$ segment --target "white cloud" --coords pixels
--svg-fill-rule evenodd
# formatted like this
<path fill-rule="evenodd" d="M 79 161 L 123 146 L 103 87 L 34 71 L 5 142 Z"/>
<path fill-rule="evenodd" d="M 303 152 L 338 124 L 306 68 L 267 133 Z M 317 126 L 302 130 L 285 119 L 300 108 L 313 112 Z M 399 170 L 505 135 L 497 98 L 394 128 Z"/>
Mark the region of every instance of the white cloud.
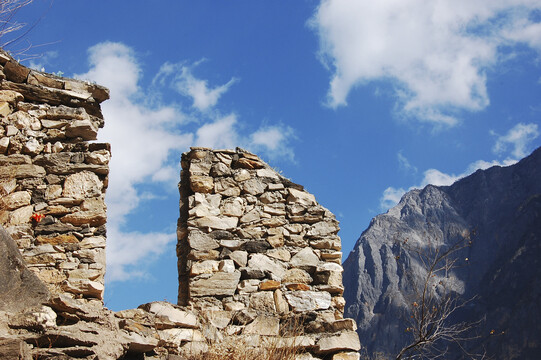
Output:
<path fill-rule="evenodd" d="M 251 135 L 247 147 L 254 152 L 263 152 L 269 155 L 270 158 L 282 157 L 287 158 L 292 161 L 294 161 L 294 156 L 292 148 L 289 146 L 289 142 L 295 138 L 294 130 L 291 127 L 278 125 L 276 126 L 270 126 L 262 127 Z"/>
<path fill-rule="evenodd" d="M 399 188 L 389 187 L 388 188 L 384 190 L 382 197 L 380 199 L 380 207 L 382 210 L 386 210 L 394 206 L 399 202 L 401 198 L 406 192 L 403 188 Z"/>
<path fill-rule="evenodd" d="M 236 116 L 232 114 L 227 116 L 220 118 L 213 122 L 201 126 L 197 131 L 196 145 L 201 146 L 215 148 L 234 148 L 239 145 L 237 132 L 234 126 L 237 122 Z"/>
<path fill-rule="evenodd" d="M 108 226 L 107 255 L 107 281 L 124 281 L 136 278 L 144 278 L 148 276 L 142 263 L 149 263 L 156 259 L 161 254 L 168 244 L 176 241 L 176 234 L 157 232 L 153 233 L 127 232 L 120 231 L 117 226 Z"/>
<path fill-rule="evenodd" d="M 499 161 L 488 162 L 481 160 L 470 164 L 464 172 L 458 175 L 445 173 L 435 169 L 429 169 L 424 171 L 422 180 L 419 185 L 412 186 L 407 190 L 400 188 L 389 187 L 385 189 L 380 200 L 380 206 L 381 210 L 386 210 L 396 205 L 404 194 L 408 191 L 415 189 L 421 189 L 428 185 L 443 186 L 447 186 L 451 185 L 458 180 L 473 173 L 474 172 L 479 169 L 485 169 L 495 165 L 506 166 L 513 164 L 508 162 L 497 162 Z"/>
<path fill-rule="evenodd" d="M 264 154 L 273 159 L 281 157 L 294 162 L 294 156 L 292 148 L 289 144 L 291 140 L 295 138 L 294 132 L 292 128 L 285 126 L 278 125 L 270 126 L 263 126 L 254 132 L 246 136 L 241 136 L 236 127 L 238 122 L 236 115 L 232 114 L 219 118 L 214 122 L 205 124 L 198 129 L 196 135 L 196 145 L 201 146 L 215 148 L 232 148 L 239 147 L 244 148 L 252 152 Z"/>
<path fill-rule="evenodd" d="M 34 58 L 29 59 L 29 62 L 28 67 L 44 72 L 46 71 L 46 67 L 50 65 L 52 61 L 58 57 L 58 52 L 56 51 L 48 51 Z"/>
<path fill-rule="evenodd" d="M 164 192 L 175 188 L 179 178 L 178 160 L 181 153 L 193 145 L 218 148 L 253 147 L 268 155 L 288 153 L 292 159 L 293 153 L 287 142 L 293 137 L 292 129 L 279 126 L 266 127 L 245 135 L 240 133 L 236 114 L 221 116 L 218 110 L 195 114 L 181 112 L 179 103 L 165 105 L 161 101 L 160 87 L 154 86 L 149 92 L 141 88 L 142 69 L 133 50 L 122 43 L 104 42 L 89 48 L 90 71 L 75 76 L 94 81 L 109 88 L 111 92 L 110 99 L 102 104 L 106 127 L 99 132 L 99 141 L 111 143 L 112 155 L 110 164 L 109 185 L 106 197 L 108 212 L 107 281 L 123 281 L 147 275 L 144 264 L 148 264 L 166 250 L 166 245 L 176 240 L 176 234 L 170 230 L 157 229 L 147 233 L 126 228 L 127 218 L 137 210 L 142 201 L 151 201 L 159 197 L 147 191 L 138 190 L 139 185 L 160 184 Z M 195 79 L 190 72 L 190 68 L 178 65 L 165 64 L 153 81 L 153 85 L 162 85 L 168 82 L 175 86 L 188 86 L 184 95 L 194 100 L 194 107 L 202 111 L 216 106 L 219 98 L 235 80 L 209 90 L 206 80 Z M 195 119 L 199 127 L 193 132 L 181 131 L 189 122 L 192 126 Z M 264 142 L 261 138 L 261 134 L 269 136 Z"/>
<path fill-rule="evenodd" d="M 370 1 L 344 0 L 323 0 L 310 23 L 319 35 L 321 60 L 333 73 L 328 94 L 328 104 L 333 107 L 346 105 L 349 92 L 355 87 L 379 80 L 393 80 L 397 102 L 402 115 L 440 124 L 454 125 L 460 111 L 476 111 L 484 109 L 489 103 L 486 85 L 486 72 L 498 63 L 501 49 L 505 46 L 521 43 L 541 51 L 541 25 L 528 16 L 535 10 L 541 10 L 541 5 L 538 0 L 499 0 L 495 1 L 475 0 L 392 0 Z"/>
<path fill-rule="evenodd" d="M 528 154 L 528 146 L 530 142 L 539 136 L 538 125 L 533 123 L 528 124 L 520 123 L 511 129 L 504 135 L 498 137 L 496 143 L 493 148 L 494 152 L 499 154 L 506 150 L 509 145 L 513 147 L 512 154 L 515 158 L 522 158 Z M 497 134 L 493 132 L 490 133 L 497 136 Z"/>
<path fill-rule="evenodd" d="M 207 80 L 197 79 L 192 73 L 192 69 L 203 61 L 200 61 L 191 66 L 187 66 L 182 64 L 175 64 L 167 63 L 162 66 L 156 80 L 162 82 L 167 77 L 171 82 L 171 86 L 182 95 L 190 97 L 193 101 L 192 106 L 201 111 L 205 111 L 215 106 L 220 98 L 238 79 L 232 78 L 225 84 L 210 88 Z"/>
<path fill-rule="evenodd" d="M 418 188 L 421 188 L 429 184 L 437 186 L 447 186 L 452 184 L 459 179 L 469 174 L 469 172 L 458 175 L 444 173 L 436 169 L 429 169 L 424 172 L 424 176 L 422 181 Z"/>
<path fill-rule="evenodd" d="M 448 174 L 436 169 L 429 169 L 424 171 L 422 180 L 419 185 L 411 186 L 407 191 L 401 188 L 388 187 L 384 191 L 380 199 L 380 209 L 386 210 L 396 205 L 404 194 L 408 191 L 414 189 L 420 189 L 430 184 L 438 186 L 447 186 L 451 185 L 458 180 L 467 176 L 478 170 L 484 170 L 494 166 L 509 166 L 514 164 L 527 155 L 531 149 L 529 147 L 530 142 L 540 135 L 536 124 L 518 124 L 512 128 L 503 136 L 499 136 L 493 149 L 493 151 L 500 154 L 506 150 L 506 145 L 510 143 L 513 147 L 511 154 L 501 161 L 497 160 L 490 161 L 479 160 L 469 164 L 465 171 L 459 174 Z M 401 152 L 398 155 L 400 160 Z"/>
<path fill-rule="evenodd" d="M 138 263 L 150 252 L 157 255 L 166 248 L 162 245 L 176 238 L 174 233 L 158 232 L 146 234 L 131 232 L 123 232 L 122 227 L 130 213 L 135 210 L 144 196 L 136 190 L 136 184 L 170 180 L 172 171 L 167 158 L 173 153 L 179 153 L 189 146 L 193 138 L 192 134 L 184 134 L 174 129 L 183 124 L 185 116 L 169 105 L 156 107 L 145 104 L 145 94 L 139 87 L 141 70 L 131 49 L 120 43 L 100 43 L 89 49 L 91 70 L 77 77 L 92 80 L 109 88 L 111 92 L 111 99 L 102 104 L 102 108 L 105 120 L 105 127 L 100 132 L 98 140 L 111 143 L 113 155 L 110 164 L 109 186 L 106 197 L 108 208 L 108 245 L 107 250 L 108 264 L 107 281 L 122 280 L 142 273 L 129 271 L 127 267 Z"/>
<path fill-rule="evenodd" d="M 418 171 L 416 167 L 412 165 L 411 164 L 407 158 L 402 154 L 402 150 L 397 153 L 397 158 L 399 163 L 399 167 L 407 172 L 411 172 L 415 173 Z"/>

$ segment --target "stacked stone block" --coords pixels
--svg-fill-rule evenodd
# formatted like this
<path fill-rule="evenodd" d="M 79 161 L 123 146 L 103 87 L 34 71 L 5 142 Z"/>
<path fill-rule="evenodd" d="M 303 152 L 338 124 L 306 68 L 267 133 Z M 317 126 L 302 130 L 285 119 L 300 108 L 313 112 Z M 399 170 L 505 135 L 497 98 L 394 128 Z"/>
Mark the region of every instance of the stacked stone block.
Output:
<path fill-rule="evenodd" d="M 105 88 L 86 82 L 62 78 L 28 69 L 19 64 L 4 52 L 0 52 L 0 223 L 16 241 L 26 263 L 49 287 L 53 293 L 67 292 L 76 297 L 102 299 L 105 268 L 105 235 L 106 209 L 104 201 L 110 155 L 109 145 L 89 142 L 96 139 L 98 129 L 104 126 L 99 103 L 108 98 L 108 92 Z"/>
<path fill-rule="evenodd" d="M 276 172 L 255 155 L 238 148 L 234 150 L 213 150 L 206 148 L 191 148 L 190 152 L 183 154 L 180 190 L 181 194 L 177 252 L 179 259 L 179 304 L 191 306 L 201 312 L 218 332 L 229 335 L 281 336 L 292 321 L 301 326 L 307 349 L 312 349 L 315 355 L 320 356 L 336 352 L 358 350 L 359 345 L 353 320 L 343 318 L 344 301 L 342 280 L 341 247 L 338 222 L 332 213 L 317 203 L 314 196 Z"/>
<path fill-rule="evenodd" d="M 353 320 L 343 319 L 342 272 L 338 224 L 333 215 L 300 186 L 279 175 L 256 156 L 240 149 L 232 151 L 195 148 L 183 155 L 181 179 L 181 212 L 178 231 L 179 279 L 179 306 L 163 302 L 144 304 L 138 308 L 114 313 L 103 306 L 106 224 L 104 196 L 108 181 L 109 145 L 92 142 L 103 125 L 100 103 L 108 98 L 108 91 L 101 86 L 29 70 L 0 50 L 0 245 L 11 250 L 0 256 L 3 284 L 0 294 L 0 340 L 2 356 L 25 359 L 110 359 L 131 358 L 162 359 L 183 358 L 182 354 L 207 351 L 214 343 L 253 347 L 296 347 L 303 351 L 297 360 L 324 359 L 343 360 L 358 359 L 359 343 Z M 29 270 L 38 277 L 30 281 Z"/>

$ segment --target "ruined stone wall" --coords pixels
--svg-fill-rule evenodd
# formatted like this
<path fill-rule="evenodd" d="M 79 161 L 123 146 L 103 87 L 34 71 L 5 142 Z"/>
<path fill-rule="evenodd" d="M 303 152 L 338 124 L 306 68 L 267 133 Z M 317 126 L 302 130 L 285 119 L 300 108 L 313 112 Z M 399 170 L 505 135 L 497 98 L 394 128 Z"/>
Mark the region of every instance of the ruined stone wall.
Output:
<path fill-rule="evenodd" d="M 108 91 L 103 87 L 76 80 L 62 78 L 32 70 L 20 65 L 5 53 L 0 51 L 0 223 L 15 240 L 27 265 L 55 293 L 64 291 L 88 298 L 102 299 L 105 269 L 105 211 L 104 194 L 107 186 L 108 164 L 110 157 L 109 144 L 89 143 L 96 138 L 98 129 L 104 125 L 99 103 L 108 98 Z"/>
<path fill-rule="evenodd" d="M 213 150 L 205 148 L 194 148 L 182 155 L 181 194 L 177 252 L 179 259 L 179 305 L 189 305 L 198 310 L 219 330 L 231 335 L 245 335 L 280 336 L 291 321 L 299 324 L 308 344 L 306 348 L 318 356 L 344 351 L 357 351 L 359 346 L 353 319 L 343 319 L 344 304 L 342 280 L 341 247 L 338 222 L 332 213 L 317 203 L 314 196 L 276 172 L 255 155 L 243 150 Z"/>
<path fill-rule="evenodd" d="M 205 352 L 216 345 L 243 349 L 294 348 L 301 353 L 296 360 L 358 360 L 359 343 L 353 319 L 343 319 L 342 275 L 340 244 L 337 219 L 300 186 L 279 175 L 256 156 L 239 149 L 234 151 L 196 148 L 182 156 L 181 207 L 178 231 L 179 279 L 179 306 L 162 301 L 144 304 L 135 309 L 112 312 L 103 305 L 105 265 L 106 221 L 104 197 L 107 181 L 110 145 L 91 142 L 104 123 L 99 104 L 108 98 L 108 91 L 101 86 L 29 70 L 0 50 L 0 249 L 0 358 L 29 359 L 145 359 L 182 360 L 189 354 Z"/>

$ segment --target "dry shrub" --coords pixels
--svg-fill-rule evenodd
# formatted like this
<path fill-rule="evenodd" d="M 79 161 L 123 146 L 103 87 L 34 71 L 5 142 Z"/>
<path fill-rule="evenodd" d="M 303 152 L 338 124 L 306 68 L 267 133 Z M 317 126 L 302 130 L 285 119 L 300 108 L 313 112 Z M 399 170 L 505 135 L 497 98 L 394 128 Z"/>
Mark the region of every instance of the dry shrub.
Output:
<path fill-rule="evenodd" d="M 207 352 L 201 354 L 188 356 L 187 360 L 273 360 L 294 360 L 301 352 L 298 347 L 278 347 L 271 344 L 258 348 L 249 347 L 245 342 L 240 342 L 232 341 L 213 344 L 209 347 Z"/>
<path fill-rule="evenodd" d="M 223 342 L 208 343 L 208 351 L 195 355 L 188 356 L 186 360 L 295 360 L 297 356 L 304 352 L 303 341 L 303 328 L 298 321 L 287 321 L 282 327 L 280 337 L 268 336 L 261 336 L 258 344 L 249 343 L 252 337 L 233 336 L 227 337 Z"/>

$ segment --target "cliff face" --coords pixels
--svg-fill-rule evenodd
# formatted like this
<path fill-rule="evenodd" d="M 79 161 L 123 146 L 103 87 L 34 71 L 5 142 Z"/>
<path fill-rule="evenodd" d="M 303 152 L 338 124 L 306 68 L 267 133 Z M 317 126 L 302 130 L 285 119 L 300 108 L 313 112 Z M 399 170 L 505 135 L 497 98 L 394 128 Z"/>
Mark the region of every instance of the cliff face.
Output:
<path fill-rule="evenodd" d="M 541 353 L 541 310 L 540 275 L 539 259 L 541 248 L 541 148 L 528 157 L 510 167 L 494 167 L 484 171 L 479 171 L 447 187 L 428 186 L 423 189 L 408 192 L 395 207 L 373 219 L 369 227 L 364 231 L 344 264 L 344 280 L 346 304 L 345 315 L 357 320 L 361 342 L 369 351 L 395 354 L 408 340 L 407 325 L 407 310 L 414 291 L 410 279 L 423 279 L 426 273 L 414 252 L 407 249 L 445 248 L 464 238 L 472 244 L 455 253 L 457 262 L 451 275 L 455 280 L 455 289 L 463 299 L 475 298 L 459 316 L 468 320 L 486 319 L 475 329 L 479 338 L 469 343 L 471 351 L 484 352 L 499 359 L 537 359 Z M 449 354 L 448 358 L 459 357 L 459 353 Z"/>

